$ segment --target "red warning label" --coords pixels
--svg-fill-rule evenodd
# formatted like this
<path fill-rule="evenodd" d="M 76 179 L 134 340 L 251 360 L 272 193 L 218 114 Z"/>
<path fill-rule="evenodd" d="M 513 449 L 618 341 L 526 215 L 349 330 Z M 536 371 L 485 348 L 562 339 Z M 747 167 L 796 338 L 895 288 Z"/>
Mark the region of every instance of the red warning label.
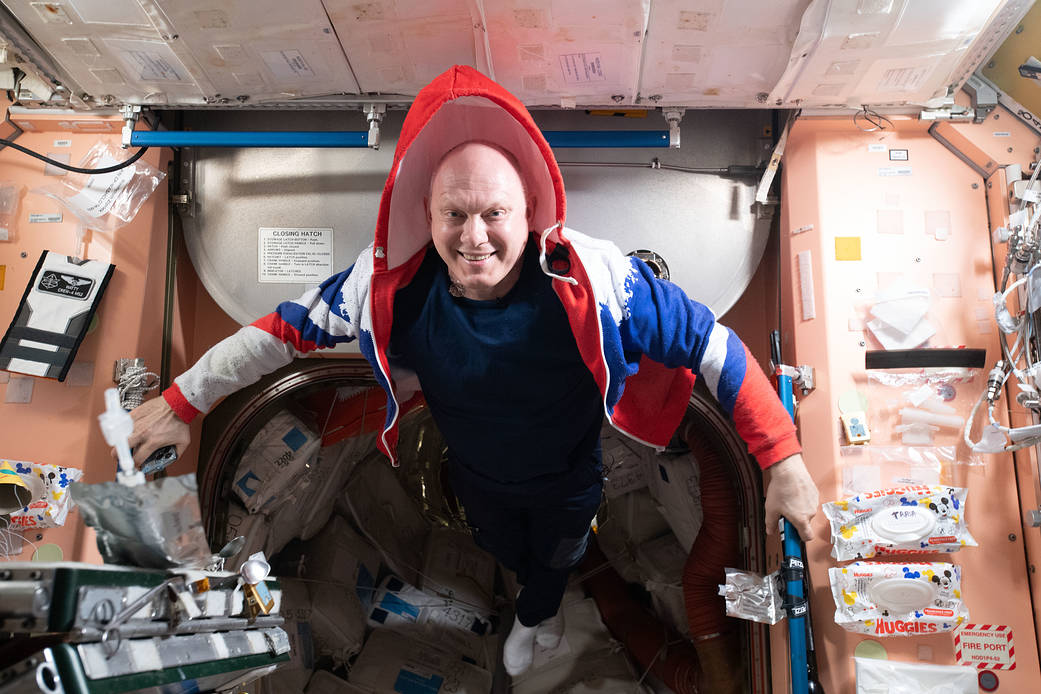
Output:
<path fill-rule="evenodd" d="M 1015 653 L 1012 632 L 1009 627 L 1002 625 L 988 625 L 966 624 L 955 632 L 955 645 L 956 657 L 959 664 L 986 670 L 1015 670 Z"/>

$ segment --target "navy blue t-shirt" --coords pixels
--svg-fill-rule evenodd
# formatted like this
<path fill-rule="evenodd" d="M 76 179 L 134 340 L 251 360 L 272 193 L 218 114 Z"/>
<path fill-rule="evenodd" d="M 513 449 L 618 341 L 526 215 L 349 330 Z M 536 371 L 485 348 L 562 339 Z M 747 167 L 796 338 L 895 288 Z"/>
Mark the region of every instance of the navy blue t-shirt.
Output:
<path fill-rule="evenodd" d="M 565 312 L 547 277 L 540 269 L 536 244 L 530 240 L 524 252 L 522 272 L 516 285 L 501 299 L 475 300 L 450 296 L 448 273 L 435 248 L 430 247 L 413 281 L 396 293 L 389 359 L 416 372 L 434 419 L 446 441 L 453 473 L 465 475 L 468 482 L 490 491 L 530 494 L 566 493 L 590 486 L 600 475 L 600 430 L 603 418 L 603 400 L 591 373 L 583 362 Z"/>

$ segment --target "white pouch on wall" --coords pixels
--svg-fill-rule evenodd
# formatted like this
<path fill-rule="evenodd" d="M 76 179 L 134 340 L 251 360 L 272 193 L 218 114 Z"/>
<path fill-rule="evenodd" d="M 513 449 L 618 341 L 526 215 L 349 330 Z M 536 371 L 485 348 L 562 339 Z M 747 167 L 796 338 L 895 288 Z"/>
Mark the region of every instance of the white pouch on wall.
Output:
<path fill-rule="evenodd" d="M 962 599 L 959 566 L 946 563 L 901 563 L 855 562 L 843 567 L 829 569 L 833 597 L 836 607 L 835 622 L 849 631 L 880 636 L 909 636 L 952 631 L 968 619 L 969 613 Z"/>
<path fill-rule="evenodd" d="M 854 657 L 856 669 L 856 694 L 977 694 L 978 690 L 977 670 L 962 666 L 945 666 L 905 663 L 888 660 Z"/>
<path fill-rule="evenodd" d="M 956 552 L 964 546 L 978 546 L 966 526 L 965 512 L 966 488 L 925 485 L 913 485 L 883 490 L 863 492 L 853 497 L 823 505 L 824 513 L 831 522 L 832 556 L 841 561 L 870 558 L 876 555 L 909 555 Z"/>

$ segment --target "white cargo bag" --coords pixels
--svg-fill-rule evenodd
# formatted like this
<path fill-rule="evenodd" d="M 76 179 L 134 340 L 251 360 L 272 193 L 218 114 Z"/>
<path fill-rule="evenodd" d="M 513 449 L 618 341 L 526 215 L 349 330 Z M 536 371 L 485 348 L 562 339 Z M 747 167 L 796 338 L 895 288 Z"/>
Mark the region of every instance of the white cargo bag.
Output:
<path fill-rule="evenodd" d="M 421 692 L 425 694 L 488 694 L 492 685 L 492 673 L 463 661 L 455 655 L 388 629 L 377 629 L 371 633 L 362 652 L 350 670 L 349 679 L 351 683 L 376 692 Z"/>
<path fill-rule="evenodd" d="M 601 619 L 599 610 L 594 600 L 590 598 L 564 606 L 565 632 L 558 646 L 552 650 L 536 645 L 533 665 L 528 671 L 513 680 L 513 694 L 539 694 L 557 690 L 572 691 L 562 687 L 582 677 L 577 674 L 585 671 L 583 663 L 612 648 L 612 637 Z M 632 683 L 628 689 L 606 689 L 603 691 L 632 691 Z M 629 681 L 635 683 L 636 677 Z"/>
<path fill-rule="evenodd" d="M 604 492 L 608 499 L 613 499 L 635 490 L 647 487 L 648 483 L 647 471 L 648 467 L 647 461 L 649 456 L 653 454 L 652 450 L 641 446 L 607 425 L 601 434 L 602 459 L 604 478 Z"/>
<path fill-rule="evenodd" d="M 651 594 L 653 608 L 662 620 L 669 624 L 681 635 L 689 636 L 689 625 L 685 608 L 682 584 L 683 571 L 688 555 L 673 535 L 669 534 L 648 542 L 637 548 L 637 564 L 640 570 L 644 586 Z"/>
<path fill-rule="evenodd" d="M 375 434 L 368 434 L 346 439 L 340 442 L 321 449 L 308 477 L 307 494 L 301 501 L 302 528 L 299 537 L 304 540 L 308 540 L 320 531 L 329 520 L 334 510 L 334 505 L 354 467 L 367 455 L 372 455 L 375 450 Z"/>
<path fill-rule="evenodd" d="M 278 668 L 275 673 L 264 678 L 266 691 L 292 693 L 301 692 L 311 676 L 314 663 L 314 650 L 311 625 L 313 611 L 311 599 L 307 586 L 304 582 L 292 579 L 280 578 L 281 594 L 277 605 L 278 613 L 285 620 L 282 627 L 288 636 L 290 647 L 290 661 Z"/>
<path fill-rule="evenodd" d="M 602 510 L 597 517 L 598 528 L 596 537 L 599 545 L 613 567 L 626 582 L 642 582 L 640 572 L 636 566 L 634 548 L 646 541 L 670 533 L 669 525 L 657 509 L 657 505 L 646 487 L 608 501 L 606 505 L 606 511 Z"/>
<path fill-rule="evenodd" d="M 305 544 L 300 573 L 308 579 L 354 587 L 363 610 L 367 610 L 371 603 L 380 569 L 380 556 L 378 550 L 362 537 L 347 520 L 339 516 L 334 516 L 321 532 Z"/>
<path fill-rule="evenodd" d="M 432 595 L 405 583 L 394 575 L 385 578 L 368 613 L 368 624 L 374 628 L 386 628 L 432 644 L 455 653 L 478 664 L 487 663 L 487 641 L 484 637 L 491 633 L 491 625 L 486 615 L 471 610 L 468 606 L 443 597 Z"/>
<path fill-rule="evenodd" d="M 703 514 L 700 491 L 700 470 L 692 453 L 679 456 L 665 454 L 657 455 L 650 459 L 649 487 L 651 494 L 658 503 L 660 511 L 685 551 L 689 553 L 703 522 Z"/>
<path fill-rule="evenodd" d="M 370 694 L 369 690 L 362 689 L 351 684 L 327 671 L 320 670 L 315 672 L 308 684 L 304 694 Z"/>
<path fill-rule="evenodd" d="M 315 651 L 319 656 L 330 656 L 336 665 L 342 665 L 361 650 L 365 636 L 365 615 L 357 596 L 349 586 L 315 582 L 309 584 L 312 605 L 311 626 Z"/>
<path fill-rule="evenodd" d="M 493 587 L 496 560 L 493 556 L 478 547 L 469 534 L 447 528 L 439 527 L 430 532 L 425 555 L 424 569 L 420 586 L 426 593 L 445 597 L 487 617 L 493 612 Z"/>
<path fill-rule="evenodd" d="M 344 492 L 337 501 L 337 511 L 354 522 L 357 527 L 364 529 L 374 543 L 385 552 L 384 561 L 408 583 L 416 584 L 430 525 L 420 512 L 413 500 L 400 484 L 390 464 L 381 458 L 371 457 L 358 464 L 354 469 Z"/>
<path fill-rule="evenodd" d="M 257 513 L 266 508 L 272 508 L 282 498 L 290 495 L 306 473 L 320 446 L 320 439 L 304 423 L 286 410 L 277 414 L 260 430 L 241 457 L 232 486 L 236 494 L 250 513 Z"/>

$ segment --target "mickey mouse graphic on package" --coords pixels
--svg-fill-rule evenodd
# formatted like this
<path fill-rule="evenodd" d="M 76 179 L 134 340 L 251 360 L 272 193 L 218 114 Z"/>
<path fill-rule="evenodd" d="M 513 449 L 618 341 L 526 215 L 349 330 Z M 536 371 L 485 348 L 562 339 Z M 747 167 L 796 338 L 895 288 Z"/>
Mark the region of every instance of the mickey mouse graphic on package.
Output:
<path fill-rule="evenodd" d="M 9 328 L 0 343 L 0 369 L 18 373 L 64 381 L 115 268 L 113 264 L 92 260 L 79 260 L 50 251 L 43 251 Z"/>
<path fill-rule="evenodd" d="M 836 605 L 835 622 L 849 631 L 879 636 L 927 634 L 952 631 L 968 619 L 969 614 L 962 599 L 959 566 L 944 562 L 922 563 L 897 563 L 855 562 L 844 567 L 829 569 L 833 596 Z"/>

